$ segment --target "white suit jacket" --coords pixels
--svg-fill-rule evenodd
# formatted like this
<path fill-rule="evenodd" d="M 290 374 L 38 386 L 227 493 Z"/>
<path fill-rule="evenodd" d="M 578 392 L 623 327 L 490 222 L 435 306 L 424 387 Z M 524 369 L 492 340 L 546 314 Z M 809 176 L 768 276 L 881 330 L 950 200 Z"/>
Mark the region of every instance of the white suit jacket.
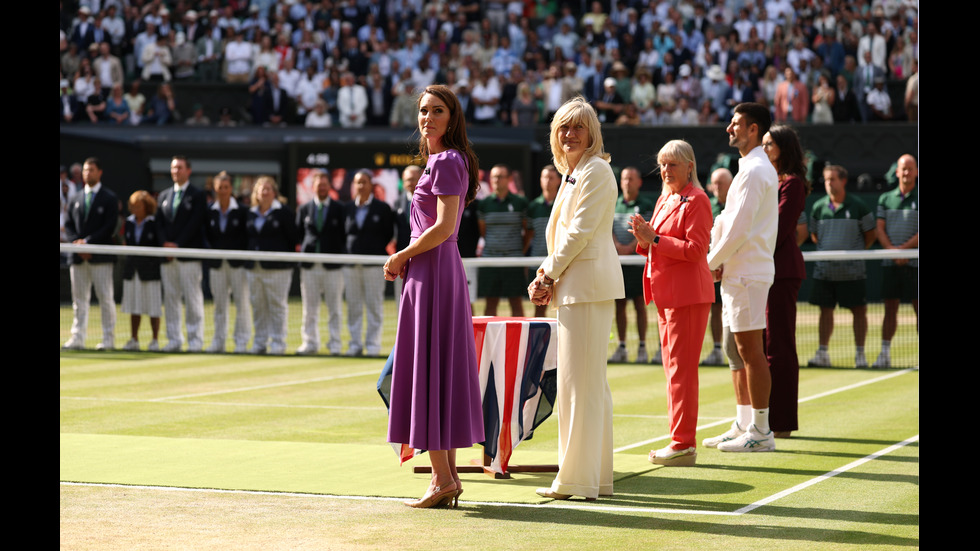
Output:
<path fill-rule="evenodd" d="M 549 256 L 537 271 L 556 280 L 552 304 L 556 307 L 581 302 L 595 302 L 625 298 L 622 268 L 611 237 L 615 206 L 618 190 L 615 177 L 608 162 L 594 156 L 580 162 L 579 166 L 563 179 L 547 226 L 546 237 Z"/>

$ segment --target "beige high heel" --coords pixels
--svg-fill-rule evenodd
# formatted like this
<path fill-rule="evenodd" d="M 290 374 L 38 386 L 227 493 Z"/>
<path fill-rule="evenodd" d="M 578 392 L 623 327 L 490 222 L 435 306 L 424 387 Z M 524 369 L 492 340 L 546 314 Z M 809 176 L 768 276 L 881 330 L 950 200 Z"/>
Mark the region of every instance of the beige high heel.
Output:
<path fill-rule="evenodd" d="M 415 508 L 427 508 L 440 507 L 444 505 L 448 505 L 452 507 L 452 502 L 462 490 L 457 490 L 455 482 L 451 486 L 444 489 L 440 486 L 436 486 L 431 494 L 415 501 L 408 501 L 404 502 L 407 506 Z"/>

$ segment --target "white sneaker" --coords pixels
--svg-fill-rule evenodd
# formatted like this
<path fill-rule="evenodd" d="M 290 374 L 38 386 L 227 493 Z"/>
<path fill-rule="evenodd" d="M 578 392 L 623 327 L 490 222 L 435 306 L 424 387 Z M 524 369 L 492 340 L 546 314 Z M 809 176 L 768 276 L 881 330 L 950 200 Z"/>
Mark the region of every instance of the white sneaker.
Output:
<path fill-rule="evenodd" d="M 649 362 L 647 350 L 645 345 L 641 344 L 638 348 L 635 363 L 640 364 L 645 364 Z"/>
<path fill-rule="evenodd" d="M 627 351 L 625 345 L 619 345 L 611 356 L 608 361 L 612 363 L 625 363 L 627 360 Z"/>
<path fill-rule="evenodd" d="M 652 365 L 653 364 L 662 364 L 662 349 L 658 348 L 657 352 L 655 354 L 651 360 Z"/>
<path fill-rule="evenodd" d="M 818 349 L 813 357 L 806 363 L 810 367 L 831 367 L 831 362 L 827 351 Z"/>
<path fill-rule="evenodd" d="M 704 439 L 702 443 L 704 447 L 711 448 L 716 448 L 719 444 L 733 440 L 741 436 L 745 431 L 739 427 L 737 421 L 733 421 L 730 429 L 724 433 L 718 436 Z"/>
<path fill-rule="evenodd" d="M 164 345 L 163 352 L 179 352 L 182 347 L 182 342 L 176 341 L 169 341 L 165 347 Z"/>
<path fill-rule="evenodd" d="M 868 363 L 865 356 L 864 352 L 857 352 L 855 358 L 855 368 L 868 368 Z"/>
<path fill-rule="evenodd" d="M 246 344 L 236 344 L 234 348 L 234 353 L 238 354 L 247 353 L 248 353 L 249 350 Z"/>
<path fill-rule="evenodd" d="M 350 357 L 359 357 L 363 355 L 363 351 L 361 349 L 357 348 L 349 348 L 346 355 Z"/>
<path fill-rule="evenodd" d="M 316 353 L 316 347 L 308 344 L 303 344 L 294 352 L 298 355 L 312 355 Z"/>
<path fill-rule="evenodd" d="M 722 365 L 727 365 L 727 360 L 723 356 L 723 354 L 720 348 L 713 348 L 711 352 L 700 362 L 700 365 L 709 365 L 713 366 Z"/>
<path fill-rule="evenodd" d="M 775 440 L 772 430 L 765 434 L 760 433 L 753 422 L 743 434 L 732 440 L 718 444 L 717 449 L 726 452 L 766 452 L 775 450 Z"/>
<path fill-rule="evenodd" d="M 153 339 L 149 344 L 147 348 L 147 351 L 151 351 L 155 352 L 160 350 L 160 348 L 159 343 L 157 339 Z"/>
<path fill-rule="evenodd" d="M 191 342 L 193 343 L 189 343 L 187 351 L 190 352 L 195 353 L 199 353 L 201 352 L 203 347 L 202 343 L 198 342 Z"/>
<path fill-rule="evenodd" d="M 139 343 L 137 339 L 130 339 L 122 348 L 122 350 L 129 351 L 139 351 Z"/>
<path fill-rule="evenodd" d="M 112 344 L 108 344 L 103 342 L 104 343 L 98 343 L 95 348 L 95 350 L 100 351 L 110 351 L 114 348 Z"/>
<path fill-rule="evenodd" d="M 882 352 L 871 366 L 874 369 L 890 369 L 890 354 Z"/>
<path fill-rule="evenodd" d="M 662 449 L 651 451 L 648 455 L 648 459 L 652 464 L 671 466 L 694 466 L 696 462 L 696 449 L 692 447 L 676 450 L 668 446 Z"/>
<path fill-rule="evenodd" d="M 84 345 L 83 340 L 74 336 L 64 343 L 63 348 L 70 350 L 80 350 L 84 349 Z"/>

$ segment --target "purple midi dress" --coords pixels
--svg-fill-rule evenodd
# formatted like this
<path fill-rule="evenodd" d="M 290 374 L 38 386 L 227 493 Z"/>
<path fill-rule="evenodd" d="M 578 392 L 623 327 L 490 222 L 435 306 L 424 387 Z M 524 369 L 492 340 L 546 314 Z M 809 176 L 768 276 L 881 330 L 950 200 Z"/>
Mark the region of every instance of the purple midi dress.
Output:
<path fill-rule="evenodd" d="M 412 200 L 410 220 L 413 241 L 436 222 L 438 195 L 458 195 L 459 201 L 454 232 L 445 242 L 408 260 L 399 310 L 393 365 L 387 441 L 422 450 L 444 450 L 469 447 L 484 440 L 484 433 L 478 369 L 467 281 L 457 244 L 457 238 L 468 186 L 468 174 L 464 157 L 457 151 L 452 149 L 429 157 L 426 167 L 419 179 Z"/>

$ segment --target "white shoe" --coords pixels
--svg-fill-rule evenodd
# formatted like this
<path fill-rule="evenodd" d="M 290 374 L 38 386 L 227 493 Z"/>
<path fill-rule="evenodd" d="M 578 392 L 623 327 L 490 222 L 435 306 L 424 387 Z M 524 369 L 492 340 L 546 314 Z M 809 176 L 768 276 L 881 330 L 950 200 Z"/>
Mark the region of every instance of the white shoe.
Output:
<path fill-rule="evenodd" d="M 618 345 L 611 357 L 607 360 L 612 363 L 625 363 L 627 360 L 627 351 L 625 345 Z"/>
<path fill-rule="evenodd" d="M 137 339 L 130 339 L 122 348 L 122 350 L 129 351 L 139 351 L 139 343 Z"/>
<path fill-rule="evenodd" d="M 211 345 L 207 348 L 206 352 L 214 354 L 215 353 L 225 353 L 225 342 L 213 341 Z"/>
<path fill-rule="evenodd" d="M 316 354 L 316 347 L 308 344 L 303 344 L 294 352 L 298 355 L 311 355 Z"/>
<path fill-rule="evenodd" d="M 745 431 L 739 427 L 737 421 L 733 421 L 730 429 L 724 433 L 718 436 L 704 439 L 702 443 L 704 447 L 711 448 L 717 448 L 719 444 L 733 440 L 741 436 Z"/>
<path fill-rule="evenodd" d="M 641 344 L 638 348 L 635 363 L 640 364 L 645 364 L 649 362 L 648 353 L 645 345 Z"/>
<path fill-rule="evenodd" d="M 84 349 L 84 345 L 83 340 L 74 336 L 64 343 L 63 348 L 70 350 L 80 350 Z"/>
<path fill-rule="evenodd" d="M 722 352 L 720 348 L 713 348 L 711 352 L 700 362 L 700 365 L 708 365 L 712 366 L 725 365 L 727 364 L 727 360 L 723 356 Z"/>
<path fill-rule="evenodd" d="M 352 348 L 350 349 L 349 349 L 346 355 L 350 357 L 359 357 L 363 355 L 363 351 L 360 349 L 356 348 Z"/>
<path fill-rule="evenodd" d="M 160 348 L 159 343 L 157 339 L 153 339 L 149 344 L 147 348 L 147 351 L 151 351 L 155 352 L 160 350 Z"/>
<path fill-rule="evenodd" d="M 718 450 L 726 452 L 766 452 L 775 450 L 775 440 L 772 430 L 765 434 L 760 433 L 754 423 L 743 434 L 732 440 L 718 444 Z"/>
<path fill-rule="evenodd" d="M 179 352 L 182 347 L 182 342 L 176 341 L 169 341 L 166 346 L 162 349 L 164 353 L 165 352 Z"/>
<path fill-rule="evenodd" d="M 251 350 L 252 355 L 253 354 L 259 355 L 267 353 L 266 352 L 266 347 L 264 346 L 258 345 L 254 345 Z"/>
<path fill-rule="evenodd" d="M 268 353 L 271 355 L 283 355 L 285 352 L 285 347 L 277 345 L 270 345 Z"/>
<path fill-rule="evenodd" d="M 868 363 L 865 356 L 864 352 L 857 352 L 855 358 L 855 368 L 868 368 Z"/>
<path fill-rule="evenodd" d="M 676 450 L 668 446 L 664 448 L 650 452 L 647 459 L 654 464 L 669 466 L 691 466 L 695 465 L 696 459 L 696 449 L 692 447 Z"/>
<path fill-rule="evenodd" d="M 187 351 L 190 352 L 195 353 L 199 353 L 201 352 L 203 347 L 202 343 L 197 342 L 195 343 L 189 343 Z"/>
<path fill-rule="evenodd" d="M 806 363 L 810 367 L 831 367 L 831 362 L 827 351 L 818 349 L 813 357 Z"/>
<path fill-rule="evenodd" d="M 882 352 L 878 357 L 871 367 L 874 369 L 890 369 L 890 354 Z"/>
<path fill-rule="evenodd" d="M 239 345 L 240 344 L 236 344 L 234 348 L 234 353 L 238 354 L 247 353 L 248 351 L 247 345 L 243 344 Z"/>
<path fill-rule="evenodd" d="M 658 348 L 657 352 L 656 352 L 651 361 L 652 364 L 662 364 L 662 349 Z"/>
<path fill-rule="evenodd" d="M 100 351 L 110 351 L 114 349 L 114 348 L 112 344 L 102 343 L 98 343 L 95 348 L 95 350 Z"/>

